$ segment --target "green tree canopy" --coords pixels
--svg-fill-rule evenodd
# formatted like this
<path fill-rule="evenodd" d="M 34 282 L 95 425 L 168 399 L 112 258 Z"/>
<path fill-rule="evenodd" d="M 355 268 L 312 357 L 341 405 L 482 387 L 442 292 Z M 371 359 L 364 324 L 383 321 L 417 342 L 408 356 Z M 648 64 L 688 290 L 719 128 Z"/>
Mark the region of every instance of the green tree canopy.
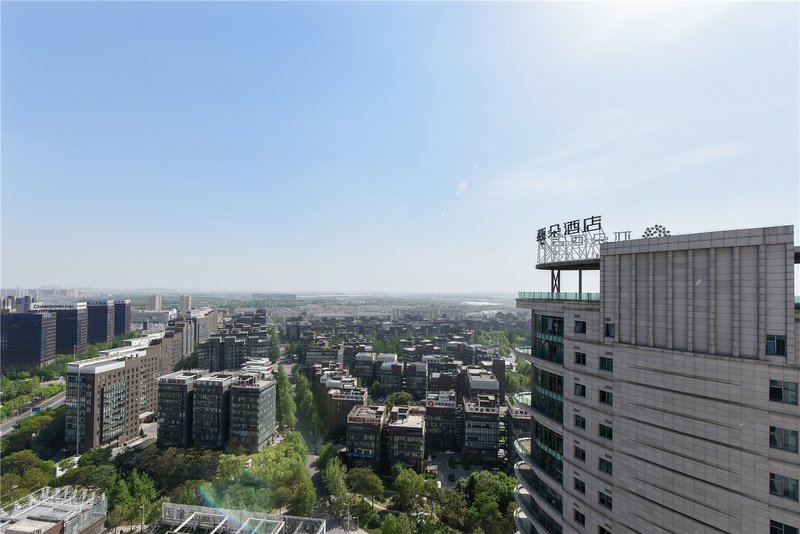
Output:
<path fill-rule="evenodd" d="M 384 486 L 381 478 L 374 473 L 370 468 L 355 468 L 348 471 L 346 479 L 347 484 L 351 491 L 368 498 L 373 501 L 382 497 L 384 492 Z"/>

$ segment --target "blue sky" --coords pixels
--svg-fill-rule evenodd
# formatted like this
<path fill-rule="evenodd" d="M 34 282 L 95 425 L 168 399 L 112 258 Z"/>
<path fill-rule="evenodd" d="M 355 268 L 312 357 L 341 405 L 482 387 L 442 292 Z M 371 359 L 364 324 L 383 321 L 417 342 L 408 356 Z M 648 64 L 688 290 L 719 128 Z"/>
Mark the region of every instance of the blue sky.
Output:
<path fill-rule="evenodd" d="M 614 3 L 51 3 L 2 3 L 2 286 L 174 287 L 178 289 L 472 292 L 547 289 L 547 278 L 533 271 L 537 227 L 600 214 L 607 231 L 632 230 L 634 237 L 658 223 L 677 233 L 798 223 L 800 204 L 799 15 L 797 3 Z"/>

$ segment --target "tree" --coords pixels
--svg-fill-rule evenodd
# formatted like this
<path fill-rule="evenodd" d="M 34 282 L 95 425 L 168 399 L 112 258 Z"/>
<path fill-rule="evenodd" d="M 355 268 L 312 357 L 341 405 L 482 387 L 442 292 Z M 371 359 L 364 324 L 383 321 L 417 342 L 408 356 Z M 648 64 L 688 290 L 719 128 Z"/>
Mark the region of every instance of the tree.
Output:
<path fill-rule="evenodd" d="M 91 465 L 96 466 L 110 463 L 111 455 L 111 449 L 107 447 L 103 448 L 93 448 L 86 451 L 78 460 L 78 467 Z"/>
<path fill-rule="evenodd" d="M 291 393 L 291 388 L 286 373 L 282 367 L 278 365 L 278 371 L 276 377 L 276 418 L 280 426 L 286 428 L 290 428 L 295 426 L 297 421 L 296 416 L 296 405 Z"/>
<path fill-rule="evenodd" d="M 345 515 L 349 502 L 349 498 L 345 478 L 346 468 L 337 457 L 328 462 L 324 470 L 323 477 L 329 494 L 335 498 L 334 508 L 337 515 L 341 517 Z"/>
<path fill-rule="evenodd" d="M 393 486 L 396 492 L 393 499 L 394 508 L 405 511 L 415 511 L 421 504 L 421 498 L 426 496 L 427 490 L 425 478 L 418 474 L 412 469 L 401 469 L 395 478 Z"/>
<path fill-rule="evenodd" d="M 413 397 L 411 393 L 402 391 L 400 392 L 396 392 L 391 394 L 386 398 L 385 403 L 387 412 L 390 412 L 393 406 L 398 405 L 408 405 L 413 401 Z"/>
<path fill-rule="evenodd" d="M 333 459 L 338 457 L 338 453 L 333 445 L 329 443 L 327 443 L 320 448 L 316 464 L 318 470 L 323 471 L 329 462 Z"/>
<path fill-rule="evenodd" d="M 277 362 L 280 358 L 279 338 L 277 328 L 273 325 L 269 341 L 268 348 L 268 355 L 269 359 L 273 362 Z"/>
<path fill-rule="evenodd" d="M 368 498 L 374 503 L 374 500 L 383 496 L 384 490 L 384 486 L 382 481 L 370 468 L 353 468 L 347 474 L 347 485 L 353 492 Z"/>
<path fill-rule="evenodd" d="M 381 526 L 381 534 L 414 534 L 415 529 L 412 520 L 405 514 L 400 514 L 396 515 L 391 514 L 387 514 Z"/>
<path fill-rule="evenodd" d="M 201 480 L 188 480 L 173 490 L 171 497 L 171 501 L 175 503 L 193 505 L 201 505 L 203 504 L 198 494 L 198 488 L 205 482 Z"/>

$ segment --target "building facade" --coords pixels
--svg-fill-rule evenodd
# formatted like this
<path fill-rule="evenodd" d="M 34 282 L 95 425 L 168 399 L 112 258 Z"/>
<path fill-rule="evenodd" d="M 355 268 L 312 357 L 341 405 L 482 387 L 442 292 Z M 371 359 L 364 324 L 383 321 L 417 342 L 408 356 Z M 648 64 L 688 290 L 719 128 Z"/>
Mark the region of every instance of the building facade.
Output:
<path fill-rule="evenodd" d="M 800 525 L 798 433 L 800 425 L 797 390 L 800 379 L 800 353 L 797 342 L 800 314 L 793 297 L 795 266 L 800 260 L 800 249 L 793 246 L 793 227 L 783 226 L 603 243 L 594 261 L 537 265 L 547 270 L 600 268 L 600 294 L 521 293 L 516 306 L 532 310 L 534 391 L 517 399 L 530 410 L 533 420 L 531 438 L 516 439 L 515 447 L 522 460 L 514 465 L 519 479 L 517 525 L 521 532 L 560 532 L 646 533 L 796 532 Z"/>
<path fill-rule="evenodd" d="M 157 433 L 158 445 L 163 448 L 174 447 L 188 447 L 192 445 L 193 396 L 194 382 L 208 372 L 204 370 L 191 370 L 170 373 L 160 377 L 158 384 L 158 422 Z"/>
<path fill-rule="evenodd" d="M 114 300 L 114 336 L 117 336 L 125 334 L 131 331 L 131 300 Z"/>
<path fill-rule="evenodd" d="M 47 313 L 11 313 L 3 312 L 0 316 L 0 354 L 2 366 L 4 370 L 30 371 L 54 360 L 56 352 L 56 315 Z"/>
<path fill-rule="evenodd" d="M 114 301 L 91 301 L 87 302 L 87 318 L 88 322 L 87 329 L 87 340 L 89 344 L 98 343 L 103 343 L 112 341 L 115 336 L 115 308 Z"/>
<path fill-rule="evenodd" d="M 347 420 L 347 458 L 349 467 L 370 467 L 377 470 L 381 463 L 382 433 L 385 417 L 385 405 L 367 406 L 359 405 L 352 408 Z"/>
<path fill-rule="evenodd" d="M 146 298 L 146 310 L 151 311 L 161 311 L 162 307 L 161 302 L 161 295 L 151 295 Z"/>
<path fill-rule="evenodd" d="M 34 302 L 31 309 L 37 313 L 45 312 L 56 315 L 56 354 L 70 354 L 83 352 L 87 348 L 88 334 L 88 315 L 86 302 L 82 302 L 67 304 L 49 304 Z"/>
<path fill-rule="evenodd" d="M 244 374 L 236 377 L 230 389 L 230 415 L 229 446 L 234 450 L 240 450 L 250 454 L 257 452 L 273 441 L 276 435 L 276 383 L 272 380 L 263 379 L 256 375 L 248 375 Z"/>
<path fill-rule="evenodd" d="M 199 378 L 194 381 L 194 388 L 192 418 L 192 440 L 194 448 L 223 449 L 228 442 L 230 406 L 230 388 L 234 381 L 234 375 L 222 373 L 216 373 Z"/>
<path fill-rule="evenodd" d="M 82 452 L 91 448 L 120 445 L 138 436 L 141 415 L 155 411 L 157 404 L 157 363 L 160 352 L 157 347 L 126 347 L 101 352 L 99 357 L 68 364 L 66 380 L 66 400 L 65 447 L 72 452 Z"/>

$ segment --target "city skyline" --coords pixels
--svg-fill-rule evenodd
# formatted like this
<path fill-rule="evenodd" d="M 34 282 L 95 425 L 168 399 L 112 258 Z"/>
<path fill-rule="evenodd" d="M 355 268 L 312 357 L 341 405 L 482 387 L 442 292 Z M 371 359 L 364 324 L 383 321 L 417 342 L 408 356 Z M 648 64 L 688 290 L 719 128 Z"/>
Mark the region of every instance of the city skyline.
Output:
<path fill-rule="evenodd" d="M 547 286 L 547 273 L 534 271 L 537 228 L 601 214 L 606 233 L 629 230 L 634 239 L 658 223 L 674 234 L 792 224 L 799 242 L 800 51 L 799 4 L 559 4 L 9 3 L 2 4 L 2 285 L 242 291 L 429 293 L 508 293 Z M 585 290 L 596 290 L 597 280 L 588 276 Z M 575 290 L 568 275 L 563 289 Z"/>

